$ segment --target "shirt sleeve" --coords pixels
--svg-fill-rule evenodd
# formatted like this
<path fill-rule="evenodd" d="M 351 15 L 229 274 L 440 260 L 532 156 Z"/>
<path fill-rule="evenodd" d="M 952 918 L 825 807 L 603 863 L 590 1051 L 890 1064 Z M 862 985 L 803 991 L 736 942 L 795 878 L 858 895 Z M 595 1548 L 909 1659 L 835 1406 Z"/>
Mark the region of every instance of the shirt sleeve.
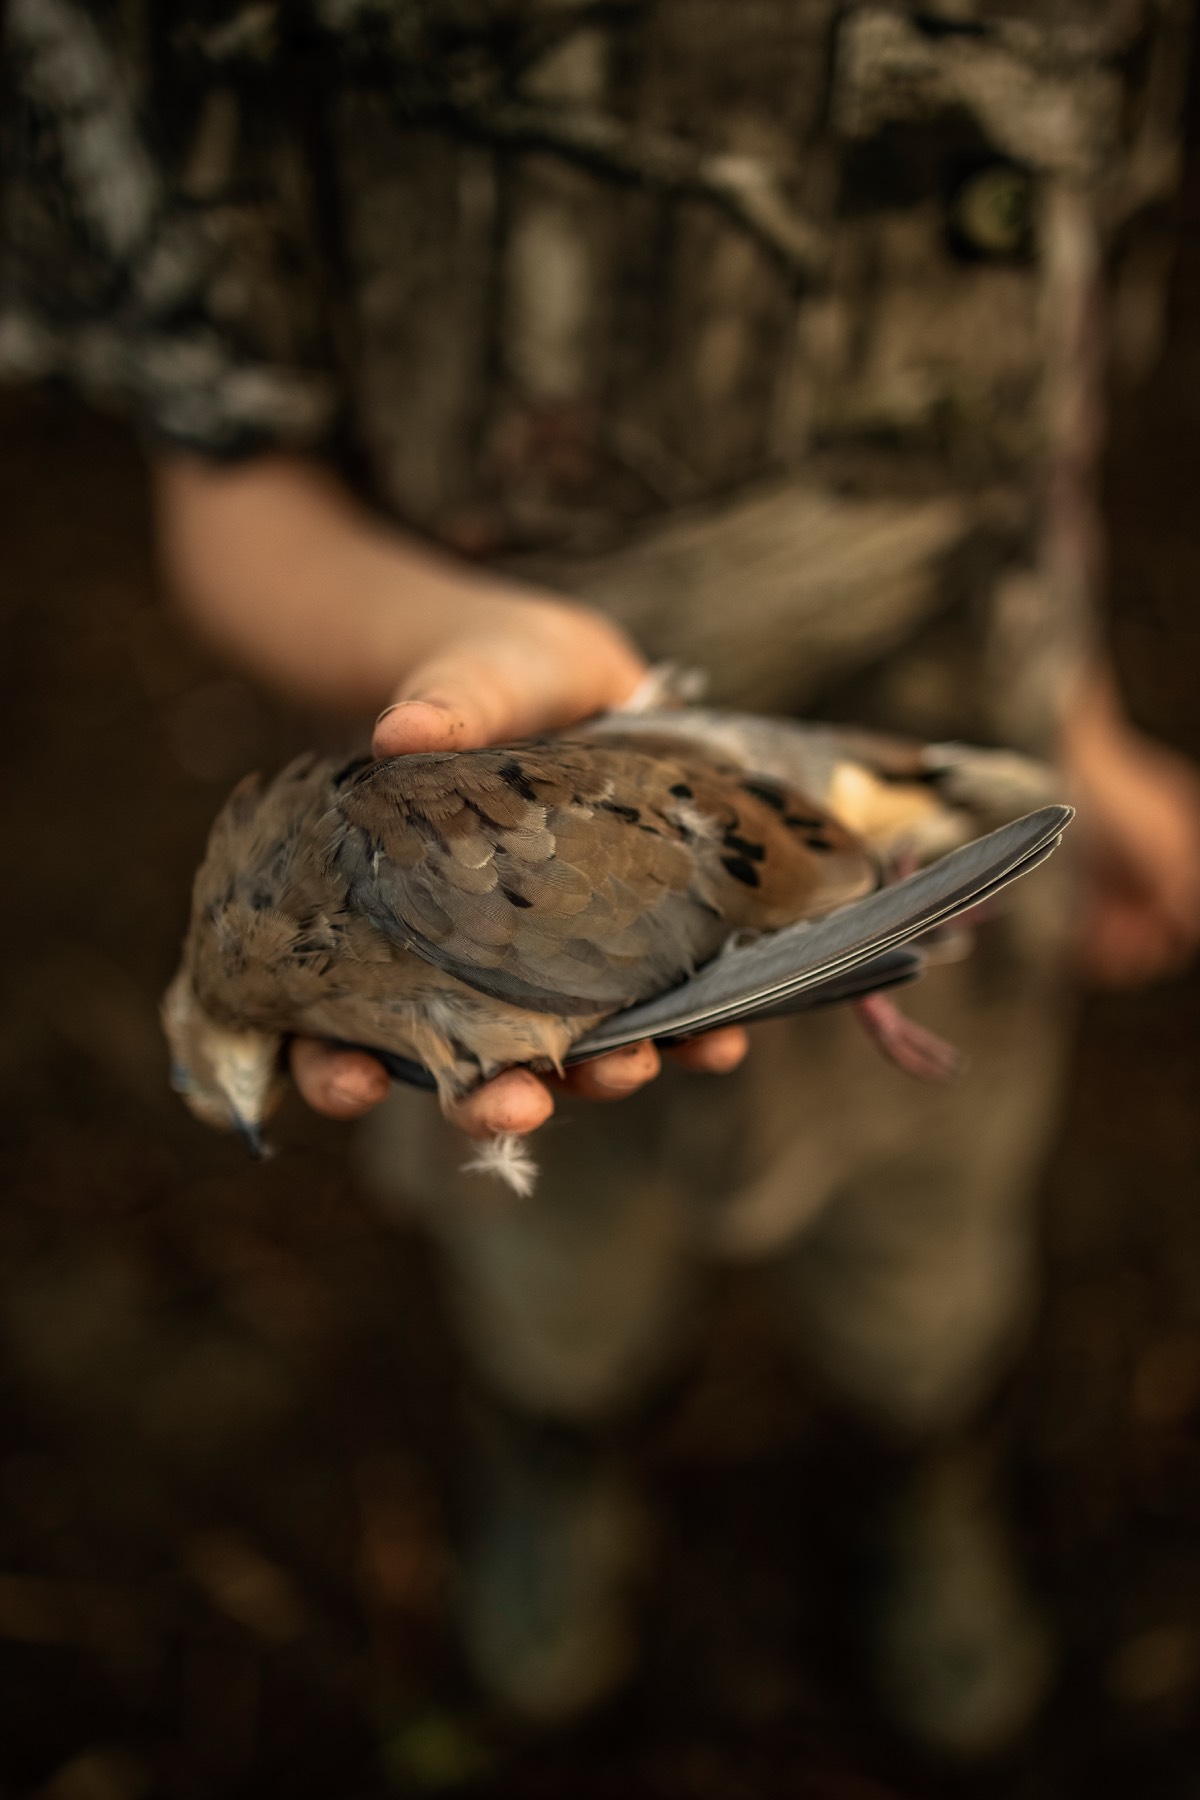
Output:
<path fill-rule="evenodd" d="M 2 98 L 4 187 L 0 263 L 0 376 L 66 380 L 97 402 L 123 412 L 159 441 L 215 458 L 234 458 L 268 446 L 311 447 L 330 436 L 339 408 L 339 387 L 327 329 L 305 162 L 288 83 L 280 77 L 279 10 L 269 3 L 160 7 L 98 0 L 11 0 L 7 16 Z"/>

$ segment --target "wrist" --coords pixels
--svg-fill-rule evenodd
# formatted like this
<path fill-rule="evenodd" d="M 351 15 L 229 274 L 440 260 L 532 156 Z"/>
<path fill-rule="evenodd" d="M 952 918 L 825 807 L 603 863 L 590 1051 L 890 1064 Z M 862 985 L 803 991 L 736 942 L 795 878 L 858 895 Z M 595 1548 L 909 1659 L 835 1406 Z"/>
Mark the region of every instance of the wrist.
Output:
<path fill-rule="evenodd" d="M 1136 735 L 1127 715 L 1111 666 L 1105 661 L 1093 665 L 1084 673 L 1064 709 L 1060 732 L 1060 747 L 1063 760 L 1068 768 L 1085 768 L 1122 750 Z"/>

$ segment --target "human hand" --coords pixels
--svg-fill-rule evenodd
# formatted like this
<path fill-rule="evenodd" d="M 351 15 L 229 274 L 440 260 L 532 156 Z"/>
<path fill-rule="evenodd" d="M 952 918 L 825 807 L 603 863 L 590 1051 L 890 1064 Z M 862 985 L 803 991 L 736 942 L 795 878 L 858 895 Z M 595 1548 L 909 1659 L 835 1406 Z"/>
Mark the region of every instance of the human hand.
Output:
<path fill-rule="evenodd" d="M 1080 828 L 1085 858 L 1085 882 L 1077 957 L 1084 975 L 1102 987 L 1135 987 L 1181 972 L 1200 945 L 1200 772 L 1189 760 L 1136 731 L 1125 719 L 1110 690 L 1082 706 L 1065 740 L 1068 769 L 1078 799 Z"/>
<path fill-rule="evenodd" d="M 571 603 L 514 593 L 497 596 L 485 593 L 448 627 L 444 640 L 407 676 L 376 723 L 371 749 L 377 757 L 425 751 L 472 749 L 565 726 L 627 700 L 645 675 L 645 665 L 621 633 L 600 615 Z M 653 1044 L 641 1043 L 574 1066 L 563 1077 L 543 1078 L 524 1068 L 507 1070 L 458 1103 L 452 1122 L 475 1139 L 535 1130 L 553 1113 L 555 1093 L 565 1092 L 597 1101 L 627 1097 L 659 1073 L 662 1058 Z M 291 1072 L 304 1099 L 317 1110 L 340 1120 L 360 1117 L 382 1101 L 391 1083 L 381 1064 L 365 1053 L 336 1050 L 314 1039 L 301 1039 L 291 1046 Z M 695 1070 L 717 1074 L 738 1066 L 749 1044 L 741 1027 L 725 1027 L 671 1050 L 674 1061 Z"/>
<path fill-rule="evenodd" d="M 408 670 L 377 721 L 372 746 L 376 756 L 449 749 L 464 750 L 559 729 L 628 700 L 647 673 L 643 659 L 614 624 L 586 607 L 503 581 L 432 550 L 365 510 L 330 472 L 309 459 L 267 455 L 227 467 L 176 454 L 159 460 L 156 484 L 160 552 L 171 587 L 194 628 L 233 661 L 288 693 L 327 708 L 377 706 L 387 694 L 389 671 Z M 579 1065 L 563 1080 L 541 1080 L 526 1068 L 507 1071 L 463 1101 L 454 1121 L 474 1137 L 533 1130 L 552 1113 L 554 1090 L 610 1100 L 632 1092 L 659 1072 L 659 1052 L 645 1043 Z M 359 1117 L 384 1099 L 391 1083 L 381 1064 L 365 1053 L 337 1051 L 313 1039 L 293 1043 L 290 1064 L 299 1091 L 314 1109 L 341 1120 Z M 694 1040 L 671 1053 L 682 1064 L 715 1073 L 735 1067 L 748 1044 L 740 1028 L 726 1028 Z"/>

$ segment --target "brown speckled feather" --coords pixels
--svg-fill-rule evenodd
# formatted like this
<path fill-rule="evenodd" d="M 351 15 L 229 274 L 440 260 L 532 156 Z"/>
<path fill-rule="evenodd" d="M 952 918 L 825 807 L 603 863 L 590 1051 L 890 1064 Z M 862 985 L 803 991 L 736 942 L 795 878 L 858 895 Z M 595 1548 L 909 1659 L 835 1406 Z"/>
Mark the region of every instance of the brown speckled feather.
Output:
<path fill-rule="evenodd" d="M 747 783 L 741 772 L 714 762 L 695 749 L 631 735 L 601 743 L 565 741 L 482 752 L 392 759 L 361 771 L 338 798 L 330 871 L 347 884 L 353 903 L 386 937 L 489 994 L 531 1008 L 565 1014 L 611 1009 L 661 991 L 715 952 L 734 929 L 769 929 L 841 903 L 874 886 L 874 867 L 864 848 L 813 803 L 773 782 Z"/>
<path fill-rule="evenodd" d="M 448 1097 L 509 1062 L 555 1062 L 599 1018 L 677 984 L 736 932 L 770 929 L 827 911 L 873 888 L 878 877 L 871 853 L 809 796 L 694 745 L 630 729 L 603 739 L 555 740 L 462 754 L 419 755 L 344 766 L 304 756 L 266 786 L 255 780 L 240 785 L 216 823 L 196 885 L 185 961 L 200 1005 L 221 1024 L 284 1033 L 302 1031 L 376 1045 L 425 1062 Z"/>
<path fill-rule="evenodd" d="M 1044 772 L 1012 755 L 954 746 L 909 746 L 825 727 L 687 710 L 597 721 L 572 737 L 465 753 L 336 762 L 301 756 L 271 782 L 242 782 L 216 821 L 196 884 L 183 964 L 163 1004 L 179 1085 L 194 1110 L 211 1122 L 256 1130 L 269 1104 L 281 1039 L 298 1032 L 370 1046 L 429 1069 L 445 1104 L 510 1063 L 559 1067 L 577 1042 L 583 1055 L 638 1034 L 667 1035 L 820 997 L 849 998 L 912 972 L 913 958 L 895 949 L 1042 860 L 1070 815 L 1055 806 L 965 848 L 885 893 L 872 893 L 882 873 L 928 861 L 973 837 L 977 821 L 1010 818 L 1038 799 Z M 758 939 L 713 963 L 719 951 L 747 933 Z"/>

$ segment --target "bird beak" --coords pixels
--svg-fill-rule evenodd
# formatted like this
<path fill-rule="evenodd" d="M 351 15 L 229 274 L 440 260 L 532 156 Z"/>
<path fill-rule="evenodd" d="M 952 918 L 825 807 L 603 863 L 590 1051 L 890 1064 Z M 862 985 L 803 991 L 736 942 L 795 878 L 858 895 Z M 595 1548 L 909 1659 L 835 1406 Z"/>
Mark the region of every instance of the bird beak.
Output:
<path fill-rule="evenodd" d="M 258 1160 L 266 1160 L 271 1154 L 271 1149 L 264 1141 L 260 1124 L 237 1117 L 234 1121 L 234 1128 L 251 1154 Z"/>

